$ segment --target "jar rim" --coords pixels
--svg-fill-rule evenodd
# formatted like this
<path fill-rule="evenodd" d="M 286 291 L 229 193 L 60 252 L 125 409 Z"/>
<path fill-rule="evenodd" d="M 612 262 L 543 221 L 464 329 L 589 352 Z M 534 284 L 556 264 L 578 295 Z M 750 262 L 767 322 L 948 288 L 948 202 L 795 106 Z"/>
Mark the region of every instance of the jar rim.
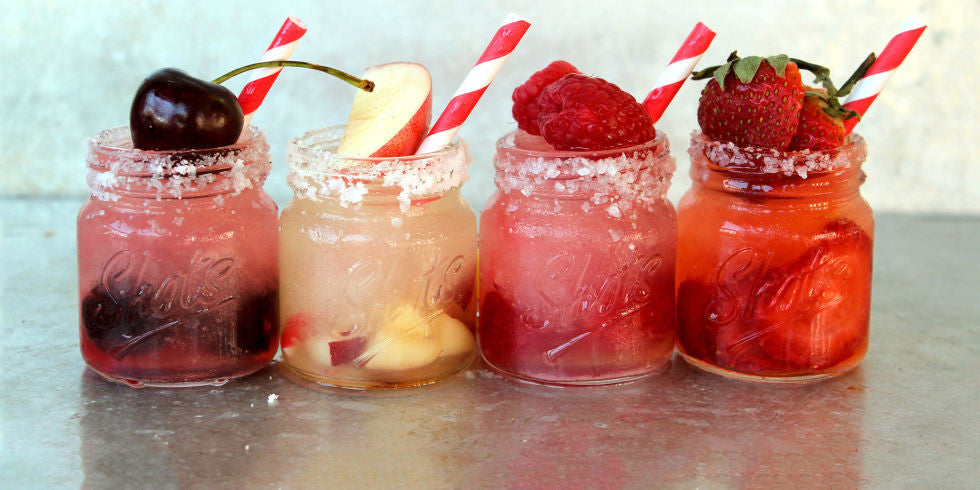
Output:
<path fill-rule="evenodd" d="M 457 135 L 447 147 L 429 153 L 389 157 L 349 156 L 336 153 L 347 124 L 339 124 L 311 130 L 298 137 L 291 138 L 288 143 L 287 159 L 292 171 L 294 161 L 302 159 L 308 162 L 316 162 L 320 171 L 353 177 L 373 177 L 377 172 L 378 164 L 389 162 L 411 165 L 418 162 L 450 157 L 465 143 Z"/>
<path fill-rule="evenodd" d="M 121 195 L 144 197 L 171 198 L 193 197 L 201 195 L 237 193 L 247 188 L 260 187 L 270 171 L 269 146 L 262 131 L 251 125 L 236 144 L 215 148 L 167 151 L 155 150 L 144 150 L 133 148 L 128 125 L 102 131 L 87 141 L 89 151 L 86 164 L 88 168 L 88 182 L 93 195 L 101 199 L 116 199 Z"/>
<path fill-rule="evenodd" d="M 575 158 L 600 159 L 619 156 L 631 152 L 657 150 L 657 154 L 669 149 L 669 142 L 664 132 L 657 130 L 654 138 L 645 142 L 627 147 L 599 150 L 536 150 L 519 147 L 515 140 L 520 137 L 535 137 L 522 130 L 517 128 L 498 139 L 495 146 L 498 151 L 507 151 L 518 152 L 528 157 L 559 158 Z"/>
<path fill-rule="evenodd" d="M 368 193 L 396 195 L 399 202 L 405 207 L 411 202 L 440 195 L 452 189 L 460 187 L 468 178 L 467 169 L 471 160 L 466 142 L 457 137 L 445 148 L 430 153 L 390 157 L 355 157 L 336 154 L 336 150 L 340 144 L 346 125 L 334 125 L 308 131 L 301 136 L 290 139 L 286 151 L 286 159 L 289 165 L 288 182 L 297 197 L 317 201 L 325 199 L 340 199 L 342 205 L 359 204 Z"/>
<path fill-rule="evenodd" d="M 843 145 L 825 150 L 810 150 L 788 151 L 758 147 L 740 147 L 731 142 L 712 139 L 699 130 L 694 130 L 691 134 L 690 145 L 688 151 L 691 158 L 692 168 L 700 162 L 707 170 L 745 177 L 780 174 L 787 177 L 797 176 L 805 180 L 808 175 L 821 175 L 846 169 L 859 169 L 866 158 L 867 152 L 865 140 L 857 133 L 849 134 Z"/>

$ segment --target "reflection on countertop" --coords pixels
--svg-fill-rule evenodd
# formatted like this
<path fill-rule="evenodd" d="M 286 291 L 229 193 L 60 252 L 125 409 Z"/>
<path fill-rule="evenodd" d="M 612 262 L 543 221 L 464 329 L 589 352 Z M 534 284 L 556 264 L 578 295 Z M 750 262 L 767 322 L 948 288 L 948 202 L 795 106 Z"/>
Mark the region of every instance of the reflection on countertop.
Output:
<path fill-rule="evenodd" d="M 878 217 L 871 348 L 862 367 L 838 379 L 803 386 L 769 386 L 738 382 L 701 373 L 676 357 L 670 370 L 659 376 L 616 387 L 555 389 L 523 384 L 496 375 L 481 363 L 442 383 L 421 389 L 376 393 L 337 391 L 292 381 L 275 365 L 224 386 L 181 389 L 135 389 L 110 383 L 86 370 L 79 354 L 73 222 L 77 201 L 0 201 L 0 349 L 7 364 L 0 377 L 0 486 L 117 487 L 488 487 L 501 488 L 737 487 L 974 486 L 980 477 L 975 461 L 980 444 L 976 372 L 980 371 L 976 257 L 980 219 L 887 215 Z"/>

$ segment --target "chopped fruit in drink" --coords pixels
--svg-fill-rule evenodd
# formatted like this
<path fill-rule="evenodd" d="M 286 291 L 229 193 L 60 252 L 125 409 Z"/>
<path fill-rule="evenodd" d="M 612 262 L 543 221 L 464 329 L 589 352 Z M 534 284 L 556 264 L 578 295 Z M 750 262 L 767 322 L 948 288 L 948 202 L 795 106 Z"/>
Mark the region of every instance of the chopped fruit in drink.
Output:
<path fill-rule="evenodd" d="M 749 373 L 778 375 L 831 368 L 847 360 L 860 350 L 865 339 L 869 311 L 867 307 L 870 290 L 870 238 L 856 223 L 841 219 L 828 225 L 804 254 L 785 265 L 769 269 L 768 260 L 756 255 L 744 254 L 745 259 L 729 264 L 731 271 L 723 282 L 713 284 L 695 279 L 686 280 L 678 287 L 678 307 L 679 341 L 686 354 L 724 368 Z M 856 314 L 853 305 L 863 305 Z"/>
<path fill-rule="evenodd" d="M 797 151 L 806 149 L 813 150 L 822 150 L 835 148 L 843 144 L 844 138 L 846 133 L 842 115 L 832 115 L 831 108 L 826 99 L 826 93 L 815 92 L 809 89 L 803 103 L 799 118 L 799 126 L 788 148 L 789 151 Z"/>
<path fill-rule="evenodd" d="M 741 147 L 753 146 L 783 150 L 787 148 L 796 132 L 805 91 L 797 64 L 784 55 L 773 56 L 766 58 L 755 56 L 740 58 L 733 52 L 728 63 L 719 67 L 709 68 L 695 75 L 695 79 L 713 77 L 702 91 L 697 114 L 699 124 L 704 134 L 712 139 L 732 142 Z"/>
<path fill-rule="evenodd" d="M 785 366 L 800 369 L 826 369 L 846 360 L 855 353 L 866 336 L 863 326 L 867 325 L 869 314 L 866 298 L 870 296 L 870 282 L 867 276 L 870 271 L 871 239 L 857 224 L 841 218 L 831 223 L 821 232 L 820 237 L 802 257 L 774 272 L 774 278 L 786 288 L 799 288 L 802 292 L 797 300 L 805 308 L 781 312 L 778 291 L 762 297 L 758 308 L 763 314 L 753 316 L 749 322 L 752 331 L 767 332 L 759 338 L 759 345 L 762 350 Z M 844 301 L 866 305 L 858 311 L 840 306 Z"/>
<path fill-rule="evenodd" d="M 363 76 L 376 82 L 375 89 L 370 93 L 361 91 L 356 94 L 337 154 L 354 157 L 389 157 L 413 155 L 428 131 L 432 110 L 432 80 L 425 67 L 416 63 L 401 62 L 386 64 L 368 68 Z"/>
<path fill-rule="evenodd" d="M 590 77 L 572 72 L 551 84 L 543 91 L 538 100 L 538 121 L 542 136 L 557 150 L 599 150 L 633 146 L 653 139 L 656 134 L 652 120 L 635 98 L 614 84 L 597 77 Z"/>
<path fill-rule="evenodd" d="M 475 345 L 474 337 L 472 333 L 463 323 L 448 315 L 441 313 L 432 321 L 440 337 L 441 341 L 442 356 L 452 356 L 466 354 L 472 351 Z"/>
<path fill-rule="evenodd" d="M 176 150 L 214 148 L 234 144 L 241 134 L 244 122 L 244 115 L 235 95 L 223 86 L 193 77 L 181 70 L 173 68 L 163 68 L 149 75 L 139 87 L 131 105 L 130 126 L 134 147 L 145 150 Z"/>
<path fill-rule="evenodd" d="M 396 312 L 391 320 L 379 326 L 365 352 L 370 357 L 363 367 L 379 370 L 402 370 L 422 367 L 435 361 L 440 353 L 441 347 L 432 325 L 432 318 L 423 316 L 418 310 L 408 306 L 402 306 Z"/>
<path fill-rule="evenodd" d="M 513 91 L 512 97 L 513 103 L 512 114 L 520 129 L 534 135 L 541 135 L 538 123 L 538 99 L 544 89 L 567 74 L 580 72 L 572 64 L 561 60 L 553 62 L 543 69 L 535 73 L 523 84 L 519 86 Z"/>
<path fill-rule="evenodd" d="M 365 351 L 367 340 L 364 336 L 354 336 L 342 340 L 338 340 L 329 342 L 330 365 L 334 366 L 348 364 L 352 362 Z"/>
<path fill-rule="evenodd" d="M 308 340 L 313 335 L 311 316 L 305 313 L 296 313 L 288 318 L 282 328 L 282 332 L 280 344 L 285 353 L 291 354 L 293 349 Z"/>

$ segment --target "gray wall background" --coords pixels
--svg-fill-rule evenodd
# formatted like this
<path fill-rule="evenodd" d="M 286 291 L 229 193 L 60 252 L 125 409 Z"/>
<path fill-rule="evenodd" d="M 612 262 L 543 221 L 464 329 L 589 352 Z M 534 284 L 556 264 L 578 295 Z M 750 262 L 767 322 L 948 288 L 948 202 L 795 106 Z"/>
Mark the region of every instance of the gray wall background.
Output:
<path fill-rule="evenodd" d="M 536 1 L 455 2 L 447 0 L 416 1 L 274 2 L 215 1 L 67 2 L 34 0 L 6 2 L 0 14 L 0 59 L 4 65 L 0 96 L 3 117 L 0 121 L 0 196 L 83 198 L 87 191 L 84 182 L 84 139 L 105 128 L 126 124 L 133 92 L 145 75 L 162 66 L 176 66 L 205 79 L 257 60 L 286 15 L 299 16 L 310 28 L 292 58 L 326 64 L 359 74 L 365 66 L 408 59 L 426 65 L 434 77 L 434 110 L 439 113 L 508 10 L 522 14 L 533 25 L 461 131 L 475 158 L 464 192 L 477 210 L 493 190 L 491 161 L 494 140 L 516 126 L 510 116 L 510 92 L 533 72 L 555 59 L 567 59 L 587 73 L 602 76 L 642 99 L 693 24 L 700 19 L 719 33 L 700 66 L 719 63 L 736 47 L 742 55 L 784 53 L 829 66 L 841 83 L 868 52 L 879 51 L 908 14 L 915 14 L 930 26 L 857 129 L 869 142 L 868 180 L 863 190 L 875 210 L 969 213 L 980 212 L 980 172 L 972 143 L 977 134 L 976 64 L 978 1 L 879 0 L 814 2 L 644 1 L 607 2 L 542 0 Z M 285 141 L 310 129 L 345 122 L 354 88 L 311 71 L 286 69 L 252 122 L 268 132 L 275 168 L 265 188 L 282 204 L 290 198 L 284 161 Z M 688 187 L 686 147 L 689 133 L 697 126 L 695 111 L 701 83 L 688 82 L 657 126 L 671 137 L 679 169 L 669 196 L 675 201 Z M 227 83 L 237 93 L 247 76 Z"/>

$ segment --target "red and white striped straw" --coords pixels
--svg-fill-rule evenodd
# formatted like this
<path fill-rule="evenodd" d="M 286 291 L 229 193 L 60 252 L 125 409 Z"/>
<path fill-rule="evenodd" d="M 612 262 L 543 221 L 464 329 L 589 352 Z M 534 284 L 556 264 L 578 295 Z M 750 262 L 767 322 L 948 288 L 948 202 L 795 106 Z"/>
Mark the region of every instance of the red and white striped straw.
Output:
<path fill-rule="evenodd" d="M 693 70 L 699 60 L 711 44 L 716 34 L 702 23 L 698 22 L 663 72 L 656 81 L 653 88 L 645 99 L 643 104 L 646 111 L 655 123 L 659 120 L 674 97 Z"/>
<path fill-rule="evenodd" d="M 925 29 L 926 25 L 910 17 L 905 22 L 898 33 L 891 39 L 864 76 L 857 83 L 843 105 L 844 108 L 854 110 L 863 117 L 871 104 L 877 97 L 893 73 L 904 60 L 911 50 Z M 858 122 L 858 118 L 855 117 L 845 120 L 846 133 L 850 133 Z"/>
<path fill-rule="evenodd" d="M 261 104 L 283 68 L 279 67 L 270 67 L 256 70 L 244 87 L 238 97 L 239 103 L 243 111 L 245 124 L 243 130 L 247 129 L 250 121 L 256 111 Z M 300 20 L 290 16 L 285 21 L 272 42 L 261 58 L 261 61 L 281 61 L 289 59 L 301 37 L 306 33 L 307 28 Z"/>
<path fill-rule="evenodd" d="M 430 153 L 441 149 L 449 145 L 461 126 L 498 72 L 530 26 L 530 23 L 515 14 L 511 13 L 506 18 L 475 65 L 469 72 L 417 150 L 416 154 Z"/>

